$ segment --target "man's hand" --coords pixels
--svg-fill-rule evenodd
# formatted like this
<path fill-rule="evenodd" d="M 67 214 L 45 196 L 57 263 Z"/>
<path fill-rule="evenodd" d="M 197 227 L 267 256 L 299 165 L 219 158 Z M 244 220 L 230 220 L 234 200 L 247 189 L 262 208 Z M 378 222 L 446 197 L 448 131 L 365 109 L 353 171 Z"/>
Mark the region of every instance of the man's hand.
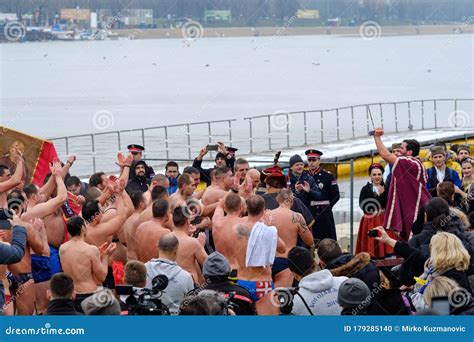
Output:
<path fill-rule="evenodd" d="M 197 238 L 201 245 L 204 247 L 206 242 L 206 234 L 204 232 L 200 232 L 198 235 L 198 238 Z"/>
<path fill-rule="evenodd" d="M 130 153 L 125 159 L 125 156 L 121 153 L 120 152 L 117 154 L 117 158 L 116 165 L 117 165 L 121 168 L 125 167 L 126 166 L 130 167 L 132 162 L 133 162 L 133 157 Z"/>
<path fill-rule="evenodd" d="M 76 160 L 76 156 L 74 155 L 70 155 L 67 160 L 67 161 L 70 165 L 71 166 L 73 165 Z"/>
<path fill-rule="evenodd" d="M 224 143 L 220 142 L 217 143 L 218 147 L 218 152 L 223 153 L 225 155 L 227 154 L 227 150 Z"/>
<path fill-rule="evenodd" d="M 50 169 L 52 176 L 57 177 L 62 177 L 62 168 L 61 164 L 57 161 L 55 161 L 51 164 Z"/>
<path fill-rule="evenodd" d="M 76 198 L 76 203 L 81 206 L 86 202 L 86 200 L 84 196 L 80 195 L 79 194 Z"/>
<path fill-rule="evenodd" d="M 380 137 L 384 135 L 384 132 L 382 128 L 376 128 L 374 132 L 374 136 Z"/>
<path fill-rule="evenodd" d="M 7 220 L 11 223 L 12 228 L 16 226 L 21 226 L 25 227 L 25 223 L 18 215 L 14 214 L 12 218 L 12 219 Z"/>
<path fill-rule="evenodd" d="M 298 181 L 295 185 L 295 190 L 299 192 L 301 192 L 302 191 L 304 186 Z"/>
<path fill-rule="evenodd" d="M 101 259 L 105 256 L 107 256 L 107 257 L 112 255 L 116 248 L 116 244 L 114 243 L 104 242 L 99 248 L 100 257 Z"/>
<path fill-rule="evenodd" d="M 304 181 L 303 190 L 307 193 L 309 193 L 310 189 L 310 186 L 308 182 L 306 181 Z"/>
<path fill-rule="evenodd" d="M 208 153 L 207 148 L 207 146 L 206 146 L 202 148 L 199 153 L 198 158 L 200 160 L 202 160 L 204 156 Z"/>

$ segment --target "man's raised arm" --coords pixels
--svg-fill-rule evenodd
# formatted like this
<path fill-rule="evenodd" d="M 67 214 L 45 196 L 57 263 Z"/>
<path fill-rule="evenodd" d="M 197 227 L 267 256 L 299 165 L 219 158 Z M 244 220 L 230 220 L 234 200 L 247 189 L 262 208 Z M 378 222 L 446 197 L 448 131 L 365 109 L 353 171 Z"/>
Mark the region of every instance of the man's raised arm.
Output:
<path fill-rule="evenodd" d="M 14 157 L 14 158 L 16 162 L 16 168 L 14 173 L 10 178 L 9 180 L 0 183 L 0 193 L 8 191 L 12 189 L 21 184 L 23 175 L 23 159 L 20 152 L 16 150 L 15 149 L 16 153 Z"/>
<path fill-rule="evenodd" d="M 376 128 L 374 132 L 374 139 L 376 146 L 376 147 L 381 158 L 385 160 L 386 162 L 390 164 L 394 164 L 397 158 L 395 154 L 392 153 L 386 148 L 381 139 L 381 137 L 384 133 L 383 129 L 381 128 Z"/>

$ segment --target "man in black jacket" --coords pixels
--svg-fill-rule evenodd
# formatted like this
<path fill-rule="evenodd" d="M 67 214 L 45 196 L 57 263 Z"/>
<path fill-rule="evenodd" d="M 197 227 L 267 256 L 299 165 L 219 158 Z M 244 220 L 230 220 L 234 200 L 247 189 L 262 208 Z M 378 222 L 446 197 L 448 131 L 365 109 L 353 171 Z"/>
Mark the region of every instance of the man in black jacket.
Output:
<path fill-rule="evenodd" d="M 127 190 L 131 192 L 136 191 L 147 192 L 148 188 L 149 182 L 146 177 L 146 173 L 147 165 L 145 161 L 141 160 L 132 165 L 130 172 L 131 177 L 128 182 L 127 186 Z"/>
<path fill-rule="evenodd" d="M 46 315 L 82 315 L 76 311 L 74 301 L 75 297 L 74 284 L 73 280 L 70 276 L 65 273 L 57 273 L 51 278 L 50 283 L 50 290 L 47 290 L 47 294 L 49 301 L 47 312 Z"/>
<path fill-rule="evenodd" d="M 370 260 L 370 255 L 367 253 L 360 253 L 355 256 L 349 253 L 343 253 L 336 240 L 329 239 L 323 239 L 320 243 L 317 251 L 321 267 L 330 270 L 333 276 L 345 276 L 351 278 L 357 278 L 363 281 L 368 286 L 371 291 L 377 289 L 380 284 L 380 278 L 379 271 L 375 263 Z"/>
<path fill-rule="evenodd" d="M 218 143 L 218 152 L 215 157 L 215 167 L 210 169 L 203 169 L 202 164 L 203 158 L 209 151 L 208 145 L 202 148 L 199 153 L 197 157 L 193 161 L 192 167 L 196 168 L 201 173 L 200 180 L 206 182 L 208 187 L 211 183 L 211 173 L 215 168 L 227 166 L 232 170 L 234 170 L 236 148 L 227 147 L 222 143 Z"/>

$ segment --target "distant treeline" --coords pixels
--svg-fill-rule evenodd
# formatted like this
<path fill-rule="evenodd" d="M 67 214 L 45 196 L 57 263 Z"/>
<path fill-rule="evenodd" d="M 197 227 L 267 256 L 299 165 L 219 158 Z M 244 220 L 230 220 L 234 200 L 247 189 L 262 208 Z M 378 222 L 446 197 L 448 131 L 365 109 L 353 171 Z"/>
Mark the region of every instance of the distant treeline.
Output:
<path fill-rule="evenodd" d="M 429 23 L 444 22 L 461 22 L 474 15 L 474 0 L 468 0 L 0 0 L 0 12 L 11 12 L 19 14 L 30 13 L 36 10 L 40 10 L 41 16 L 52 18 L 62 8 L 88 8 L 96 11 L 100 9 L 110 9 L 114 15 L 120 14 L 121 10 L 129 8 L 140 8 L 153 9 L 155 18 L 159 19 L 188 17 L 198 20 L 203 20 L 205 10 L 231 10 L 232 16 L 232 22 L 249 25 L 254 25 L 260 21 L 282 21 L 294 15 L 297 9 L 316 9 L 320 11 L 320 19 L 315 21 L 315 24 L 325 24 L 328 18 L 341 18 L 342 23 L 357 22 L 365 20 L 376 20 L 381 23 L 395 23 L 425 22 Z"/>

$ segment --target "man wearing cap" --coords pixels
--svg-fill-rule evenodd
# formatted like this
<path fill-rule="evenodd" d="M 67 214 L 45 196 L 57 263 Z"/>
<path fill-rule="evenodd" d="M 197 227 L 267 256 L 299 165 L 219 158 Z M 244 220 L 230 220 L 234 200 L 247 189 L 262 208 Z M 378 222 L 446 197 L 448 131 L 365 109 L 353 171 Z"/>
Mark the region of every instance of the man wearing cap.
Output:
<path fill-rule="evenodd" d="M 443 147 L 439 146 L 433 146 L 431 149 L 431 157 L 434 165 L 428 171 L 428 177 L 426 185 L 427 190 L 429 191 L 432 197 L 437 197 L 437 185 L 444 181 L 449 181 L 453 183 L 456 187 L 461 188 L 461 181 L 456 171 L 446 166 L 446 152 Z"/>
<path fill-rule="evenodd" d="M 293 155 L 289 161 L 290 170 L 289 177 L 290 187 L 294 194 L 309 208 L 311 208 L 311 203 L 314 201 L 318 201 L 322 200 L 323 195 L 320 188 L 316 184 L 315 180 L 308 172 L 304 170 L 304 164 L 303 160 L 300 155 Z"/>
<path fill-rule="evenodd" d="M 340 198 L 339 189 L 335 177 L 329 172 L 321 168 L 320 163 L 320 159 L 323 154 L 320 150 L 310 149 L 305 152 L 308 161 L 309 173 L 314 179 L 317 186 L 322 191 L 322 198 L 317 201 L 311 201 L 310 209 L 315 219 L 315 223 L 313 227 L 313 236 L 316 241 L 326 238 L 337 240 L 334 217 L 332 211 L 333 206 L 337 203 Z"/>
<path fill-rule="evenodd" d="M 127 147 L 129 151 L 133 156 L 134 161 L 132 162 L 131 169 L 134 169 L 137 163 L 142 160 L 143 155 L 143 151 L 146 149 L 142 146 L 137 144 L 131 144 L 127 146 Z M 146 165 L 145 172 L 145 176 L 148 182 L 148 184 L 155 175 L 155 173 L 152 167 L 145 164 Z M 130 173 L 129 175 L 129 179 L 133 178 L 134 174 Z"/>
<path fill-rule="evenodd" d="M 203 158 L 208 152 L 208 146 L 203 147 L 200 151 L 198 156 L 194 160 L 192 166 L 200 171 L 201 175 L 201 180 L 205 182 L 208 187 L 211 183 L 211 171 L 216 168 L 226 166 L 233 170 L 235 162 L 235 153 L 238 149 L 231 147 L 227 147 L 222 143 L 218 143 L 218 152 L 215 157 L 215 167 L 210 169 L 202 169 L 202 162 Z"/>

